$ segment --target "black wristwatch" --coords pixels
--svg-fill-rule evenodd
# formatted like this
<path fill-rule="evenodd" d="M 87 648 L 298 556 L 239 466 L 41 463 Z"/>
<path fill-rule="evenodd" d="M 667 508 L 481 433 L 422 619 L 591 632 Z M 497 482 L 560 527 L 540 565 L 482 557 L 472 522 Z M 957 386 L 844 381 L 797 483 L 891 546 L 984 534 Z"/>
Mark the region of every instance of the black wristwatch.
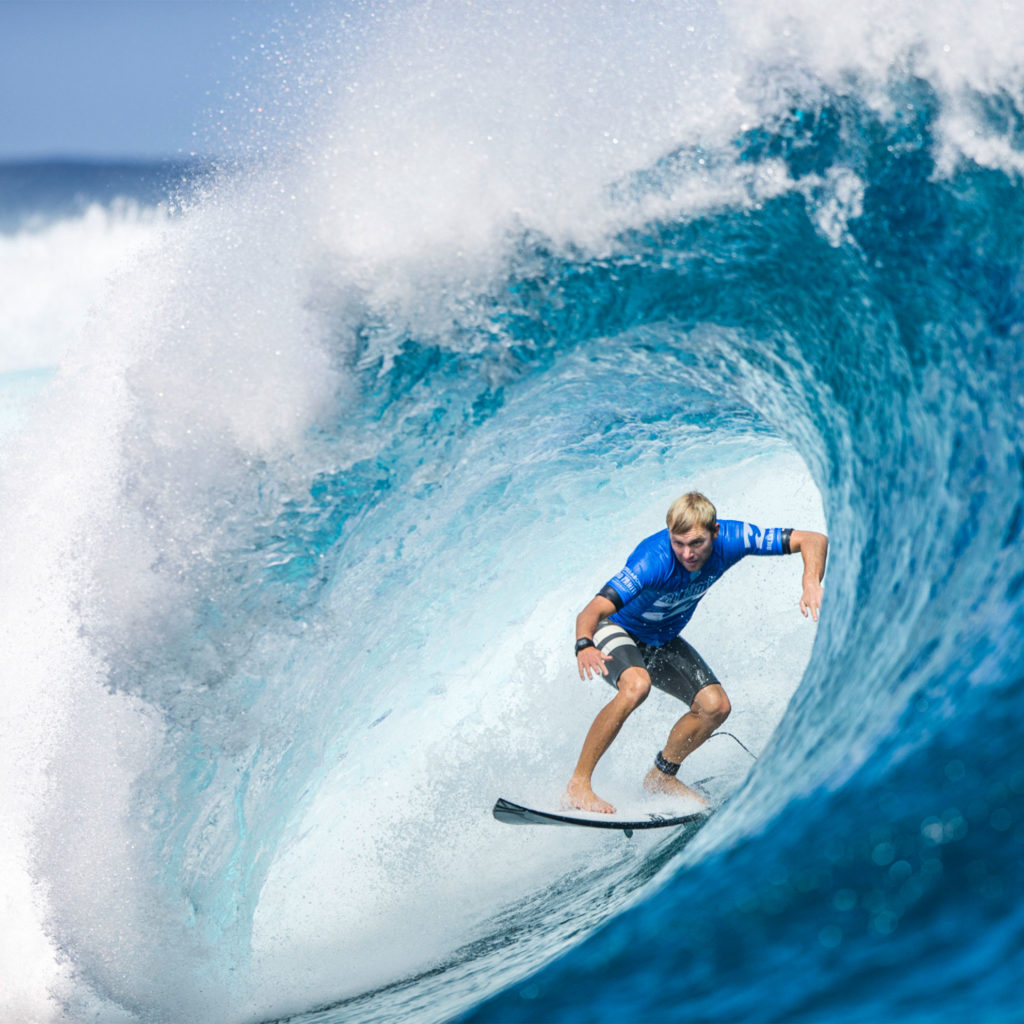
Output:
<path fill-rule="evenodd" d="M 593 640 L 587 637 L 581 637 L 576 640 L 574 649 L 577 657 L 581 651 L 587 648 L 596 646 Z"/>

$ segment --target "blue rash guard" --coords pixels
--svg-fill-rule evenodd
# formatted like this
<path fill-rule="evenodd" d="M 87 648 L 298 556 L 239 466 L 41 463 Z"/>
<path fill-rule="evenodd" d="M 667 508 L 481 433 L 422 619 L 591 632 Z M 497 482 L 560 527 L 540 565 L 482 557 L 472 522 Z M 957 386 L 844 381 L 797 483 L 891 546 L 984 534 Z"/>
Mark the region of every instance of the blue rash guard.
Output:
<path fill-rule="evenodd" d="M 691 573 L 683 567 L 674 554 L 667 529 L 647 538 L 631 553 L 624 568 L 611 579 L 599 593 L 614 603 L 617 609 L 609 618 L 624 628 L 635 638 L 652 646 L 662 646 L 677 636 L 689 621 L 699 601 L 724 572 L 747 555 L 788 555 L 791 529 L 775 528 L 764 530 L 750 523 L 733 520 L 720 520 L 718 536 L 713 542 L 713 550 L 701 569 Z"/>

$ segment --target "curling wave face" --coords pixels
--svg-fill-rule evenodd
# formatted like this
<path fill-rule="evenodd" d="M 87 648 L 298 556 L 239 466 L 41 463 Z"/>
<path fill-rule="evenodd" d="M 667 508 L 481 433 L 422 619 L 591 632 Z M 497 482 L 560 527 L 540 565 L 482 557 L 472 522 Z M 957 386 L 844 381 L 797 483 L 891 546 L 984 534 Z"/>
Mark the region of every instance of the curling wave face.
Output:
<path fill-rule="evenodd" d="M 956 27 L 955 6 L 941 7 L 927 39 L 905 18 L 837 17 L 860 63 L 833 61 L 832 31 L 809 10 L 776 25 L 755 16 L 742 36 L 720 12 L 659 6 L 663 21 L 606 14 L 580 28 L 570 5 L 534 22 L 393 11 L 341 106 L 307 113 L 316 141 L 233 176 L 214 177 L 132 255 L 34 405 L 16 405 L 20 431 L 3 458 L 5 654 L 15 686 L 9 754 L 25 783 L 4 805 L 14 839 L 5 856 L 32 874 L 45 901 L 45 934 L 75 968 L 35 972 L 78 1015 L 96 1010 L 134 1020 L 363 1019 L 615 1019 L 663 1015 L 681 1004 L 701 1019 L 863 1014 L 855 972 L 898 964 L 871 998 L 879 1012 L 917 1000 L 944 970 L 959 997 L 999 1011 L 1011 990 L 1021 779 L 1010 758 L 1021 614 L 1020 308 L 1019 93 L 1005 77 L 994 35 L 984 88 L 973 55 L 943 66 L 941 32 Z M 522 834 L 488 820 L 489 801 L 509 787 L 555 799 L 601 693 L 574 680 L 565 641 L 578 605 L 691 484 L 713 495 L 722 514 L 829 531 L 833 546 L 819 637 L 795 612 L 799 568 L 751 570 L 707 598 L 690 636 L 729 682 L 736 728 L 762 757 L 744 782 L 747 760 L 711 743 L 699 770 L 736 772 L 736 795 L 691 844 Z M 647 761 L 673 710 L 652 700 L 606 764 L 612 779 Z M 1004 965 L 981 986 L 958 974 L 966 936 L 977 956 L 1000 948 Z M 532 57 L 533 85 L 514 106 L 503 87 L 521 76 L 503 46 L 510 33 Z M 493 55 L 469 87 L 458 85 L 461 52 Z M 798 954 L 808 969 L 784 984 L 777 967 Z M 565 67 L 552 52 L 570 36 L 579 44 Z M 23 930 L 37 934 L 26 894 Z"/>

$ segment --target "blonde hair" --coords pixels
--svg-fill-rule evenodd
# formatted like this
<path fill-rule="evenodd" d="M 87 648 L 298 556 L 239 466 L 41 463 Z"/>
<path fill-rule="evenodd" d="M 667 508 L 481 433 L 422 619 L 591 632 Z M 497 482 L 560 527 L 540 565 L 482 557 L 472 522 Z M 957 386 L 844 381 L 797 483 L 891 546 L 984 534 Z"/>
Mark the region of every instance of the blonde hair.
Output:
<path fill-rule="evenodd" d="M 702 527 L 713 533 L 717 520 L 717 511 L 709 499 L 699 492 L 689 492 L 675 500 L 667 511 L 666 522 L 670 532 L 680 534 Z"/>

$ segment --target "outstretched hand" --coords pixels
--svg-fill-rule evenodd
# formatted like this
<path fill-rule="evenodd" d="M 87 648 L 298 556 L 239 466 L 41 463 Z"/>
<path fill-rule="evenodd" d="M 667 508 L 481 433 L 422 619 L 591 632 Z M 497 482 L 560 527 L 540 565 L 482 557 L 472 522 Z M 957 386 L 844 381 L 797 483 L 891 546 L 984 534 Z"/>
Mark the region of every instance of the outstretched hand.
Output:
<path fill-rule="evenodd" d="M 578 653 L 577 660 L 579 675 L 581 679 L 592 678 L 608 674 L 605 662 L 611 660 L 611 656 L 603 653 L 596 647 L 587 647 Z"/>

